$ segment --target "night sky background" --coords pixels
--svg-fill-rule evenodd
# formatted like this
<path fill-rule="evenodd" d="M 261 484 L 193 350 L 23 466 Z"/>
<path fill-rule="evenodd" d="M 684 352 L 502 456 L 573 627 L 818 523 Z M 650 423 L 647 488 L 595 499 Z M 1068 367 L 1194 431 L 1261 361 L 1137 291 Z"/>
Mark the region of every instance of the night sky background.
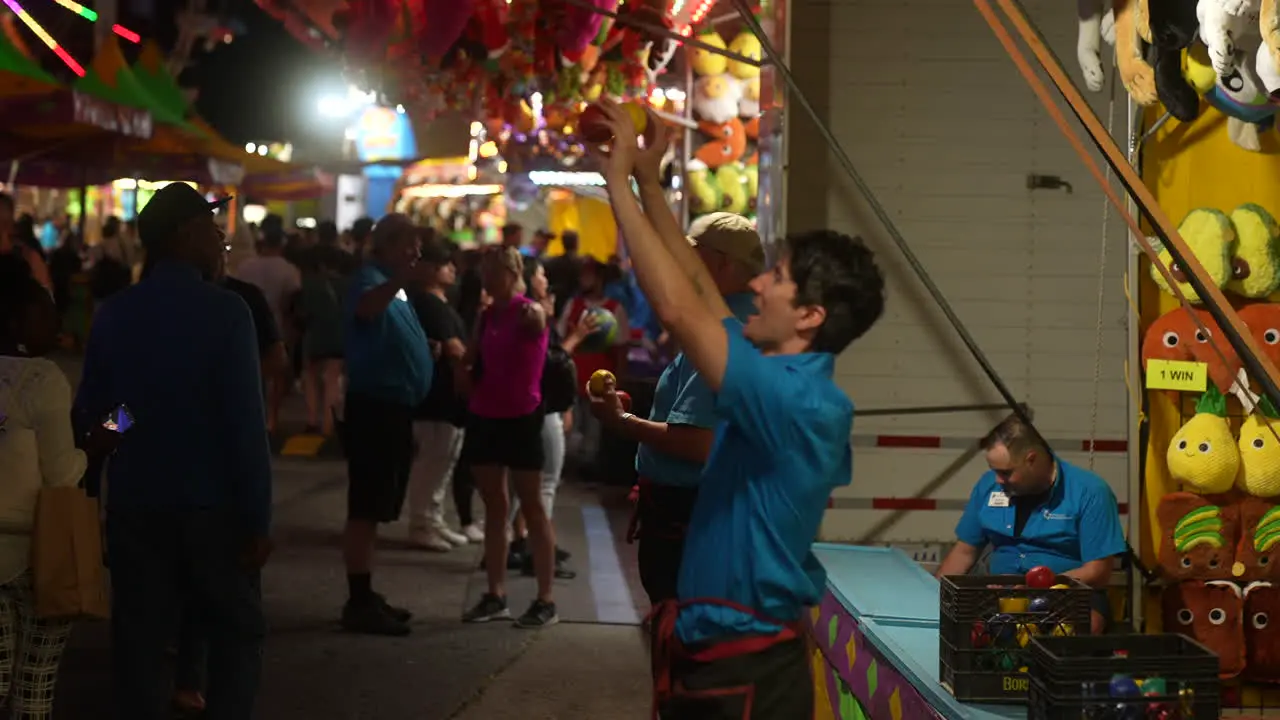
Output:
<path fill-rule="evenodd" d="M 221 18 L 224 24 L 243 31 L 229 44 L 219 43 L 206 53 L 203 41 L 197 43 L 187 70 L 180 77 L 181 85 L 199 89 L 196 110 L 230 140 L 237 142 L 290 140 L 300 145 L 339 140 L 342 132 L 317 117 L 314 111 L 320 93 L 343 88 L 339 58 L 304 47 L 251 0 L 208 0 L 205 11 Z M 28 13 L 83 65 L 88 66 L 93 54 L 93 24 L 49 0 L 19 0 Z M 118 0 L 118 22 L 146 38 L 156 39 L 167 52 L 178 38 L 176 18 L 185 0 Z M 19 22 L 20 33 L 44 67 L 67 81 L 75 79 L 65 65 Z M 127 59 L 132 62 L 138 46 L 121 40 Z M 85 7 L 95 7 L 93 0 L 79 0 Z"/>

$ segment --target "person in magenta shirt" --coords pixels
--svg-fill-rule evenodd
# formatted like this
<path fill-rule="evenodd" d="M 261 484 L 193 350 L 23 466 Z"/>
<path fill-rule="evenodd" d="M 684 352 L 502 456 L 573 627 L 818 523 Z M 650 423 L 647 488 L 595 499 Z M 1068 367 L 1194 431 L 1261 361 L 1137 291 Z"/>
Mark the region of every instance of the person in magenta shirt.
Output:
<path fill-rule="evenodd" d="M 471 467 L 475 483 L 485 504 L 485 565 L 490 588 L 475 607 L 463 614 L 464 622 L 486 622 L 510 617 L 504 586 L 507 560 L 506 523 L 509 512 L 508 481 L 515 488 L 527 525 L 539 595 L 516 623 L 517 627 L 538 628 L 559 622 L 551 592 L 555 559 L 553 530 L 540 492 L 545 456 L 542 439 L 544 416 L 541 393 L 541 380 L 549 339 L 547 313 L 541 304 L 524 296 L 522 255 L 516 247 L 502 246 L 488 251 L 480 263 L 483 286 L 492 301 L 479 317 L 474 338 L 460 368 L 459 387 L 470 386 L 466 432 L 461 457 Z"/>

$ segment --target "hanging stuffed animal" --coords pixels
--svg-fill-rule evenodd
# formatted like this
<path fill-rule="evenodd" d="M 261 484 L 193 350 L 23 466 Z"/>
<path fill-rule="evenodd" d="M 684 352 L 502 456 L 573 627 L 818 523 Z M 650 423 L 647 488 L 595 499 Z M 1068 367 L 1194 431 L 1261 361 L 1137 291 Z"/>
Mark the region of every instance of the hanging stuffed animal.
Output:
<path fill-rule="evenodd" d="M 1244 497 L 1240 503 L 1240 539 L 1236 554 L 1236 564 L 1232 574 L 1238 579 L 1245 582 L 1261 580 L 1280 581 L 1280 506 L 1275 501 L 1253 497 Z"/>
<path fill-rule="evenodd" d="M 1245 668 L 1242 589 L 1229 581 L 1187 581 L 1165 587 L 1161 596 L 1163 626 L 1165 631 L 1186 635 L 1204 645 L 1219 657 L 1219 678 L 1226 679 L 1237 677 Z"/>
<path fill-rule="evenodd" d="M 556 15 L 549 17 L 555 29 L 555 40 L 566 61 L 575 64 L 579 62 L 594 39 L 598 34 L 605 18 L 604 14 L 589 9 L 563 3 L 552 3 L 557 6 Z M 612 14 L 617 8 L 618 0 L 589 0 L 588 4 L 597 10 Z M 544 7 L 549 4 L 544 1 Z"/>
<path fill-rule="evenodd" d="M 1224 395 L 1211 385 L 1201 397 L 1196 406 L 1194 415 L 1178 431 L 1171 440 L 1166 455 L 1166 461 L 1172 479 L 1192 492 L 1203 495 L 1214 495 L 1229 492 L 1234 485 L 1241 463 L 1240 454 L 1227 419 L 1227 405 Z"/>
<path fill-rule="evenodd" d="M 1244 629 L 1246 640 L 1246 666 L 1244 678 L 1258 682 L 1280 683 L 1280 588 L 1271 582 L 1259 581 L 1246 586 L 1244 590 Z"/>
<path fill-rule="evenodd" d="M 1114 0 L 1113 9 L 1115 20 L 1115 48 L 1118 71 L 1123 85 L 1135 103 L 1145 106 L 1151 105 L 1158 101 L 1153 69 L 1144 57 L 1144 42 L 1150 42 L 1150 32 L 1147 19 L 1147 0 Z"/>
<path fill-rule="evenodd" d="M 743 124 L 739 118 L 733 117 L 726 122 L 718 124 L 705 121 L 698 122 L 700 131 L 711 139 L 695 150 L 694 157 L 715 170 L 728 163 L 736 162 L 742 158 L 746 150 L 746 139 Z"/>
<path fill-rule="evenodd" d="M 1265 357 L 1275 364 L 1280 365 L 1280 305 L 1267 302 L 1258 302 L 1243 306 L 1237 312 L 1240 319 L 1249 330 L 1252 338 Z"/>
<path fill-rule="evenodd" d="M 1162 534 L 1158 556 L 1160 567 L 1165 576 L 1175 581 L 1231 579 L 1240 532 L 1239 508 L 1231 504 L 1219 506 L 1196 494 L 1177 491 L 1164 496 L 1157 507 L 1157 520 Z"/>
<path fill-rule="evenodd" d="M 688 184 L 690 195 L 690 209 L 695 216 L 717 211 L 721 208 L 721 192 L 715 178 L 706 164 L 695 158 L 690 160 L 687 167 L 688 173 Z"/>
<path fill-rule="evenodd" d="M 1078 22 L 1077 57 L 1086 86 L 1090 91 L 1097 92 L 1103 88 L 1105 80 L 1101 51 L 1103 42 L 1109 45 L 1114 45 L 1115 39 L 1114 14 L 1109 11 L 1104 13 L 1104 0 L 1077 0 Z"/>
<path fill-rule="evenodd" d="M 1194 209 L 1184 218 L 1177 231 L 1205 270 L 1210 281 L 1220 289 L 1224 288 L 1232 276 L 1231 260 L 1236 242 L 1236 234 L 1229 217 L 1216 209 Z M 1201 298 L 1186 280 L 1187 275 L 1177 263 L 1173 262 L 1171 253 L 1157 240 L 1155 244 L 1160 264 L 1167 268 L 1188 301 L 1194 303 L 1202 303 Z M 1153 264 L 1151 271 L 1152 277 L 1161 289 L 1172 294 L 1170 287 L 1164 277 Z"/>
<path fill-rule="evenodd" d="M 745 167 L 739 162 L 731 162 L 723 165 L 716 170 L 716 181 L 723 194 L 721 209 L 726 212 L 737 214 L 745 213 L 749 205 L 749 197 L 747 191 L 747 178 L 745 174 Z"/>
<path fill-rule="evenodd" d="M 1241 365 L 1233 349 L 1220 342 L 1217 347 L 1210 345 L 1211 338 L 1222 336 L 1215 319 L 1205 310 L 1194 309 L 1194 316 L 1181 306 L 1167 312 L 1155 320 L 1144 335 L 1141 351 L 1144 372 L 1152 359 L 1185 362 L 1202 362 L 1206 364 L 1208 379 L 1224 396 L 1232 392 L 1232 387 L 1238 380 L 1238 375 Z M 1200 326 L 1204 327 L 1208 334 L 1201 330 Z"/>
<path fill-rule="evenodd" d="M 1255 497 L 1270 498 L 1280 496 L 1280 425 L 1280 415 L 1268 398 L 1262 397 L 1258 403 L 1258 407 L 1243 420 L 1239 432 L 1238 446 L 1241 459 L 1240 471 L 1236 483 L 1239 489 Z"/>
<path fill-rule="evenodd" d="M 1199 95 L 1183 75 L 1182 62 L 1183 50 L 1187 48 L 1196 40 L 1198 31 L 1197 0 L 1160 0 L 1148 4 L 1148 23 L 1150 28 L 1154 78 L 1158 98 L 1172 116 L 1184 122 L 1193 121 L 1199 113 Z"/>
<path fill-rule="evenodd" d="M 1259 30 L 1262 41 L 1255 58 L 1255 69 L 1272 102 L 1280 103 L 1280 0 L 1261 0 L 1259 19 Z"/>
<path fill-rule="evenodd" d="M 1238 67 L 1242 58 L 1238 53 L 1237 42 L 1256 35 L 1260 17 L 1260 0 L 1198 0 L 1197 9 L 1200 36 L 1207 48 L 1211 64 L 1218 76 L 1225 76 Z"/>
<path fill-rule="evenodd" d="M 1242 297 L 1254 299 L 1265 299 L 1280 287 L 1280 225 L 1268 211 L 1259 205 L 1250 203 L 1236 208 L 1230 216 L 1237 238 L 1232 262 L 1233 276 L 1226 289 Z"/>
<path fill-rule="evenodd" d="M 1212 66 L 1208 56 L 1208 50 L 1203 44 L 1197 43 L 1189 49 L 1186 58 L 1186 76 L 1210 105 L 1227 117 L 1228 134 L 1233 143 L 1245 150 L 1256 152 L 1261 150 L 1261 134 L 1272 129 L 1275 125 L 1276 105 L 1270 103 L 1255 72 L 1247 63 L 1240 64 L 1226 76 L 1219 76 Z"/>

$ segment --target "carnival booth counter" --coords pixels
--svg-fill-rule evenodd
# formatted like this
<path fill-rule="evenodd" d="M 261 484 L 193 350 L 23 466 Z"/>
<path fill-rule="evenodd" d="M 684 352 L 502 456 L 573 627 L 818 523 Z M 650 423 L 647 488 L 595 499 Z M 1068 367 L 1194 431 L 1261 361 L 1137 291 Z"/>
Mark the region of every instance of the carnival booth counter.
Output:
<path fill-rule="evenodd" d="M 812 660 L 819 720 L 926 720 L 934 717 L 949 720 L 988 720 L 998 718 L 1026 718 L 1024 706 L 968 704 L 957 700 L 939 679 L 939 582 L 902 551 L 894 548 L 817 544 L 813 552 L 827 571 L 827 592 L 810 617 L 814 646 Z"/>

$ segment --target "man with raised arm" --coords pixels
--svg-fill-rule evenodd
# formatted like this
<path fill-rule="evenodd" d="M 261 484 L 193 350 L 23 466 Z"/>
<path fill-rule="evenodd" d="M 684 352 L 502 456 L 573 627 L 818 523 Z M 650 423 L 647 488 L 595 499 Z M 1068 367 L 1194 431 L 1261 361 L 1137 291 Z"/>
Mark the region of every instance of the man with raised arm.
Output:
<path fill-rule="evenodd" d="M 660 319 L 714 395 L 718 425 L 688 529 L 675 598 L 659 605 L 653 619 L 656 710 L 664 720 L 739 716 L 753 720 L 797 720 L 813 716 L 813 696 L 802 619 L 806 608 L 819 602 L 826 575 L 810 551 L 832 490 L 850 482 L 853 405 L 832 379 L 835 356 L 872 326 L 884 310 L 884 281 L 869 249 L 860 240 L 829 230 L 788 236 L 776 264 L 750 282 L 758 312 L 742 324 L 731 312 L 676 220 L 650 206 L 650 221 L 632 192 L 631 175 L 647 153 L 659 152 L 661 121 L 651 113 L 647 126 L 654 129 L 642 152 L 630 117 L 614 103 L 601 102 L 614 140 L 600 160 L 620 232 L 625 236 L 638 282 Z M 646 203 L 660 201 L 649 191 Z"/>

